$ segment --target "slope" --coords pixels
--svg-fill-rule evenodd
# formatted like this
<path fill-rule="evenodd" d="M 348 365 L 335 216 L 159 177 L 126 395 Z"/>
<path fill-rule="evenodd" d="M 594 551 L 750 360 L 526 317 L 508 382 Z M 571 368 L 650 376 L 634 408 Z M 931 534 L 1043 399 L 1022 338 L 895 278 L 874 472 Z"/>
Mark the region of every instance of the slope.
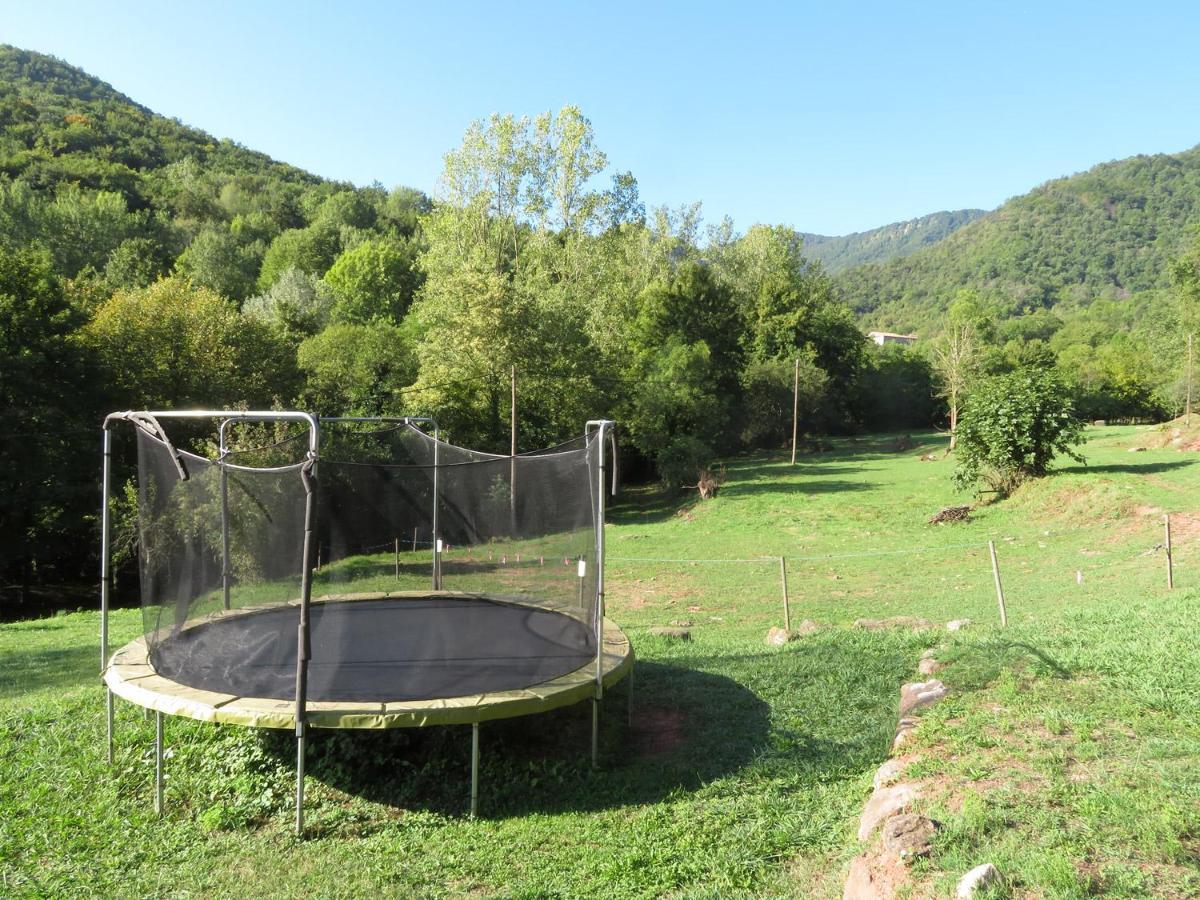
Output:
<path fill-rule="evenodd" d="M 951 211 L 943 211 L 865 231 L 842 236 L 830 236 L 808 233 L 802 234 L 806 256 L 821 262 L 829 273 L 835 274 L 859 265 L 885 262 L 891 259 L 903 257 L 936 243 L 965 225 L 985 215 L 986 211 L 977 208 Z"/>
<path fill-rule="evenodd" d="M 839 288 L 852 307 L 875 327 L 920 331 L 933 324 L 958 289 L 971 287 L 996 304 L 1004 316 L 1059 304 L 1086 305 L 1099 298 L 1123 300 L 1133 294 L 1167 286 L 1169 260 L 1178 255 L 1187 240 L 1189 226 L 1200 222 L 1200 151 L 1199 147 L 1178 153 L 1140 156 L 1099 165 L 1083 173 L 1050 181 L 960 229 L 933 246 L 890 262 L 857 267 L 838 276 Z"/>

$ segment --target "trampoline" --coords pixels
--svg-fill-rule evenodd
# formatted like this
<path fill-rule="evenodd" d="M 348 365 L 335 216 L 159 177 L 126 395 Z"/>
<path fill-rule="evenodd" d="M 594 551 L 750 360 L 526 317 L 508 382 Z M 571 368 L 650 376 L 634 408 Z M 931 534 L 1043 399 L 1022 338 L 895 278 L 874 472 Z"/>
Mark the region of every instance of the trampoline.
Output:
<path fill-rule="evenodd" d="M 471 724 L 471 815 L 478 804 L 479 726 L 488 720 L 528 715 L 592 699 L 592 759 L 598 761 L 599 704 L 605 689 L 631 673 L 634 657 L 627 636 L 604 616 L 603 525 L 613 423 L 589 422 L 581 438 L 550 450 L 514 456 L 481 453 L 443 443 L 432 419 L 323 419 L 301 412 L 117 412 L 105 419 L 101 660 L 108 693 L 108 754 L 113 757 L 113 696 L 156 711 L 156 810 L 163 807 L 163 714 L 216 723 L 294 730 L 297 738 L 296 829 L 303 833 L 305 739 L 309 728 L 388 728 Z M 108 657 L 110 489 L 113 427 L 130 422 L 137 437 L 139 565 L 144 634 Z M 165 420 L 219 421 L 216 458 L 184 450 L 162 424 Z"/>

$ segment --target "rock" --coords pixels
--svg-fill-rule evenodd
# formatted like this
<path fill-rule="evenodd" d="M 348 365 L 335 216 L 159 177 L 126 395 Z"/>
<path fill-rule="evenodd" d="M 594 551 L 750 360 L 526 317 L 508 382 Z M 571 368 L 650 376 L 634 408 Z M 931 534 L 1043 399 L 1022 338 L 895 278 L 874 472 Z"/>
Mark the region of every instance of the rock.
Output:
<path fill-rule="evenodd" d="M 937 652 L 937 648 L 929 648 L 923 651 L 920 658 L 923 660 L 929 659 L 935 657 Z"/>
<path fill-rule="evenodd" d="M 1000 877 L 1000 873 L 992 863 L 985 863 L 967 872 L 959 881 L 956 890 L 956 897 L 965 900 L 974 896 L 976 892 L 996 883 Z"/>
<path fill-rule="evenodd" d="M 1129 448 L 1128 452 L 1133 453 L 1144 452 L 1148 449 L 1145 447 L 1138 446 L 1136 447 Z"/>
<path fill-rule="evenodd" d="M 909 813 L 894 816 L 885 822 L 882 830 L 884 847 L 905 862 L 909 862 L 930 852 L 932 839 L 937 829 L 936 823 L 924 816 Z"/>
<path fill-rule="evenodd" d="M 933 704 L 945 697 L 947 692 L 943 683 L 935 678 L 930 681 L 905 684 L 901 688 L 900 713 L 901 720 L 915 711 Z"/>
<path fill-rule="evenodd" d="M 893 751 L 900 749 L 914 731 L 918 723 L 916 719 L 911 717 L 904 717 L 899 720 L 895 737 L 892 744 Z"/>
<path fill-rule="evenodd" d="M 771 627 L 768 632 L 765 639 L 765 643 L 769 646 L 782 646 L 792 640 L 796 637 L 793 633 L 779 627 Z"/>
<path fill-rule="evenodd" d="M 874 791 L 864 807 L 860 820 L 858 835 L 860 841 L 867 841 L 873 832 L 886 820 L 905 811 L 918 798 L 918 791 L 912 784 L 900 783 L 889 787 L 883 787 Z"/>
<path fill-rule="evenodd" d="M 922 659 L 919 663 L 918 668 L 919 674 L 930 676 L 935 674 L 943 668 L 942 664 L 932 657 Z"/>
<path fill-rule="evenodd" d="M 820 629 L 820 625 L 812 619 L 804 619 L 793 631 L 793 633 L 800 636 L 805 636 L 817 633 Z"/>
<path fill-rule="evenodd" d="M 948 631 L 955 632 L 959 631 L 971 625 L 973 620 L 967 619 L 956 619 L 947 623 L 946 627 Z"/>
<path fill-rule="evenodd" d="M 694 623 L 690 620 L 674 620 L 670 622 L 671 627 L 682 628 L 691 628 Z"/>
<path fill-rule="evenodd" d="M 910 628 L 914 630 L 920 630 L 934 627 L 933 623 L 926 619 L 909 616 L 896 616 L 883 619 L 875 619 L 861 618 L 854 621 L 854 627 L 872 631 L 883 630 L 891 628 Z"/>
<path fill-rule="evenodd" d="M 900 778 L 908 764 L 909 760 L 902 757 L 894 757 L 885 761 L 878 769 L 873 778 L 873 787 L 876 791 L 882 787 L 889 786 Z"/>
<path fill-rule="evenodd" d="M 684 641 L 690 641 L 690 632 L 687 628 L 657 626 L 649 628 L 649 634 Z"/>

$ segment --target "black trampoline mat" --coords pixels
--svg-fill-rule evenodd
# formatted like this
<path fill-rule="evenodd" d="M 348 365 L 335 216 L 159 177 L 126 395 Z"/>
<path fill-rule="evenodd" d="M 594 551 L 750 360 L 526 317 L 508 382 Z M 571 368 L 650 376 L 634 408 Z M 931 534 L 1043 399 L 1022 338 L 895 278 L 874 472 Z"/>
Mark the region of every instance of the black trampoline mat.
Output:
<path fill-rule="evenodd" d="M 531 687 L 578 669 L 596 658 L 596 636 L 586 624 L 559 612 L 486 599 L 434 596 L 418 598 L 314 602 L 310 612 L 312 656 L 309 666 L 307 696 L 309 701 L 370 702 L 442 699 Z M 295 690 L 298 607 L 290 606 L 221 617 L 158 640 L 150 655 L 157 674 L 190 687 L 242 697 L 293 700 Z"/>

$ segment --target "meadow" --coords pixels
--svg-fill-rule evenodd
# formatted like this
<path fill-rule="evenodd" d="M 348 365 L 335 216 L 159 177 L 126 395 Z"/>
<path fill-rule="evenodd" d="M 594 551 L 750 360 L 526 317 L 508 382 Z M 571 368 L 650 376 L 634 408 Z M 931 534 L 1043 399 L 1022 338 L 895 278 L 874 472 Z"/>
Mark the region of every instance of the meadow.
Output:
<path fill-rule="evenodd" d="M 972 500 L 952 487 L 944 437 L 933 434 L 838 440 L 790 465 L 780 453 L 728 459 L 727 483 L 711 502 L 639 487 L 626 492 L 608 524 L 609 615 L 631 635 L 638 658 L 635 682 L 604 701 L 601 769 L 589 766 L 589 709 L 484 726 L 481 817 L 466 818 L 469 729 L 318 735 L 310 754 L 308 839 L 291 836 L 291 737 L 167 719 L 167 804 L 162 819 L 153 814 L 153 723 L 138 709 L 118 704 L 116 763 L 106 765 L 94 610 L 0 626 L 0 885 L 7 895 L 185 896 L 231 894 L 342 896 L 839 896 L 873 771 L 889 756 L 900 684 L 913 679 L 922 650 L 938 647 L 951 697 L 923 717 L 915 772 L 934 786 L 925 807 L 942 825 L 930 858 L 916 865 L 921 892 L 952 895 L 954 876 L 989 859 L 1006 875 L 997 896 L 1193 896 L 1200 892 L 1200 791 L 1193 774 L 1200 759 L 1200 654 L 1193 639 L 1200 602 L 1200 489 L 1195 454 L 1159 447 L 1154 428 L 1090 429 L 1086 465 L 1073 464 L 954 525 L 927 524 L 939 508 Z M 793 624 L 811 618 L 818 630 L 779 649 L 763 645 L 767 627 L 782 624 L 779 556 L 787 558 Z M 864 630 L 854 620 L 902 615 L 930 619 L 938 628 Z M 1000 627 L 987 541 L 995 541 L 1007 596 L 1009 627 Z M 1176 590 L 1166 591 L 1162 517 L 1170 512 L 1174 525 Z M 112 617 L 115 646 L 141 632 L 141 612 L 121 609 Z M 687 623 L 687 642 L 652 635 L 652 626 Z M 950 635 L 943 623 L 965 617 L 973 624 Z"/>

